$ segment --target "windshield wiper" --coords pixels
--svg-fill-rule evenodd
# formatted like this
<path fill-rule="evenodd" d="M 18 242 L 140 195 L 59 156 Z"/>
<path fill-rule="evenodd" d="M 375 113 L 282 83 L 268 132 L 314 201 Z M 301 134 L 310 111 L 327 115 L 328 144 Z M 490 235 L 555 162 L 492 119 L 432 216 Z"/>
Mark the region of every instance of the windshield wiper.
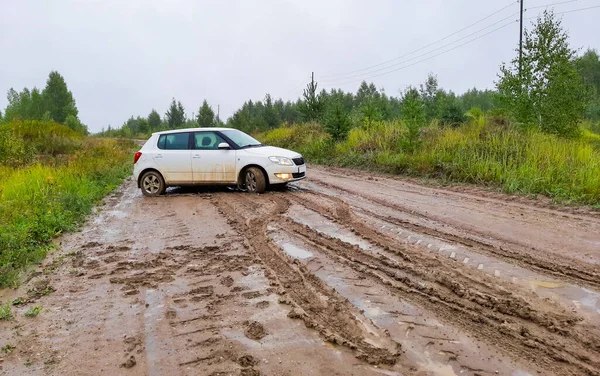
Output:
<path fill-rule="evenodd" d="M 260 144 L 251 144 L 243 146 L 242 149 L 256 147 L 260 147 L 265 145 L 258 143 Z"/>

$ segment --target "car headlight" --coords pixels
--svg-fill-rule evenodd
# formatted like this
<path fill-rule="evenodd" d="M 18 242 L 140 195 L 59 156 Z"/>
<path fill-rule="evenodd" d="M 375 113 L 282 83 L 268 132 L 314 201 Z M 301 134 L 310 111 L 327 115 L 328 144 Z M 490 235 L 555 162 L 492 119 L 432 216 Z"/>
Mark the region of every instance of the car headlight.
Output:
<path fill-rule="evenodd" d="M 288 166 L 293 166 L 294 164 L 294 162 L 290 159 L 285 157 L 281 157 L 273 156 L 268 158 L 270 159 L 269 160 L 274 163 L 276 164 Z"/>

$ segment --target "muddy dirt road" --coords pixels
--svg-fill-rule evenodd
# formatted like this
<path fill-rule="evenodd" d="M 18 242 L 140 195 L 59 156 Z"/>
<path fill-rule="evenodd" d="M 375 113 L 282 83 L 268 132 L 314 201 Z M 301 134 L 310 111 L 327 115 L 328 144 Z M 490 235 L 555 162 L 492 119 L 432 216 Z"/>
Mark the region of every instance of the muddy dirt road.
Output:
<path fill-rule="evenodd" d="M 600 375 L 600 215 L 583 211 L 563 210 L 495 194 L 427 187 L 401 180 L 340 170 L 311 169 L 309 180 L 293 185 L 288 191 L 254 195 L 226 190 L 194 191 L 173 190 L 157 199 L 144 198 L 131 180 L 126 182 L 90 219 L 82 231 L 62 237 L 57 251 L 45 261 L 33 278 L 16 291 L 3 291 L 2 300 L 21 298 L 13 321 L 0 321 L 0 374 L 13 375 L 542 375 Z M 35 306 L 44 307 L 38 317 L 26 318 L 24 313 Z"/>

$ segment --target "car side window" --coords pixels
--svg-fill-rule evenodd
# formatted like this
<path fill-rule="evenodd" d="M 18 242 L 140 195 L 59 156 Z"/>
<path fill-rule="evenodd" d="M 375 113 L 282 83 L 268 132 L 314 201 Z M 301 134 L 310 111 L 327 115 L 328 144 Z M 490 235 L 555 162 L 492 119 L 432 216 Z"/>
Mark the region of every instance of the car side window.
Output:
<path fill-rule="evenodd" d="M 166 134 L 160 135 L 157 145 L 159 149 L 166 150 L 188 150 L 189 138 L 189 133 L 175 133 L 173 134 Z"/>
<path fill-rule="evenodd" d="M 222 137 L 214 132 L 198 132 L 194 134 L 194 148 L 197 150 L 218 150 L 218 145 L 221 143 L 226 142 Z"/>

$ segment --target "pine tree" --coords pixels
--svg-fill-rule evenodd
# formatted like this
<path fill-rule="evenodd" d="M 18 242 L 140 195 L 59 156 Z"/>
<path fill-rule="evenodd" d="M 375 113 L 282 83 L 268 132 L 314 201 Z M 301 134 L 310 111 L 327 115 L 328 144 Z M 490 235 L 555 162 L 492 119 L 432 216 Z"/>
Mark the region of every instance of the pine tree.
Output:
<path fill-rule="evenodd" d="M 405 91 L 402 100 L 402 119 L 407 129 L 404 143 L 405 148 L 409 151 L 414 151 L 420 144 L 419 140 L 422 126 L 423 127 L 426 121 L 425 108 L 423 101 L 420 96 L 419 92 L 416 88 L 410 87 Z"/>
<path fill-rule="evenodd" d="M 173 98 L 170 106 L 165 115 L 166 116 L 166 120 L 170 129 L 174 129 L 182 126 L 185 122 L 185 112 L 181 102 L 178 102 Z"/>
<path fill-rule="evenodd" d="M 351 127 L 351 123 L 347 113 L 345 112 L 343 101 L 339 98 L 331 98 L 329 103 L 324 121 L 325 128 L 335 141 L 339 141 L 346 138 Z"/>
<path fill-rule="evenodd" d="M 301 112 L 305 121 L 316 121 L 320 120 L 323 114 L 323 102 L 321 98 L 317 95 L 317 88 L 318 84 L 314 80 L 314 75 L 309 83 L 303 93 L 304 99 L 300 107 Z"/>
<path fill-rule="evenodd" d="M 199 109 L 197 120 L 199 127 L 213 127 L 215 123 L 215 113 L 209 105 L 205 99 Z"/>

